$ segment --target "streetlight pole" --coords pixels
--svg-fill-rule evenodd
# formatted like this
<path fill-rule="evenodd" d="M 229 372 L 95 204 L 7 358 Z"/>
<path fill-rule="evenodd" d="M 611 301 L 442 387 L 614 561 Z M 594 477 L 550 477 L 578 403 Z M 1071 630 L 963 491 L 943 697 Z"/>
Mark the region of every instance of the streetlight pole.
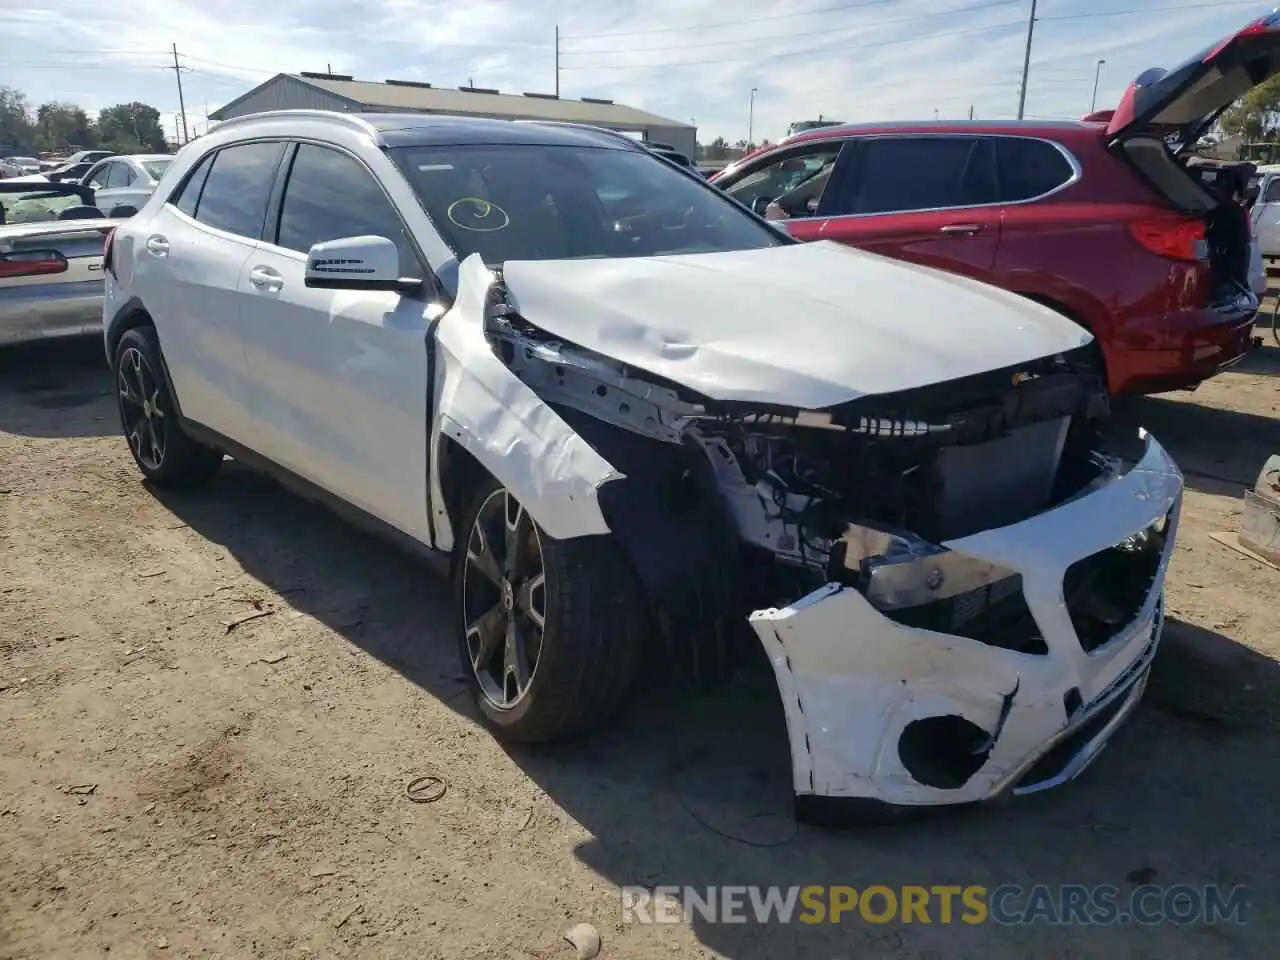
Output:
<path fill-rule="evenodd" d="M 1106 61 L 1103 59 L 1098 59 L 1095 74 L 1095 81 L 1093 89 L 1093 95 L 1091 101 L 1090 114 L 1094 113 L 1096 109 L 1096 103 L 1101 69 L 1104 65 Z"/>
<path fill-rule="evenodd" d="M 750 91 L 749 114 L 749 123 L 747 143 L 747 149 L 750 150 L 753 142 L 754 114 L 754 102 L 758 88 L 753 87 Z"/>
<path fill-rule="evenodd" d="M 1031 0 L 1031 6 L 1028 27 L 1017 116 L 1018 121 L 1023 119 L 1027 89 L 1034 28 L 1036 20 L 1036 0 Z"/>

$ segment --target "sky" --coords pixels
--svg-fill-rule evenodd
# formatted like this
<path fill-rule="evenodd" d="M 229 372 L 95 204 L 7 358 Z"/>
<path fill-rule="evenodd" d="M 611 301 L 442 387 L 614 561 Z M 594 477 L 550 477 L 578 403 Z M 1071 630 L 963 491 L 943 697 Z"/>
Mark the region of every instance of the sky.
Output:
<path fill-rule="evenodd" d="M 792 121 L 824 117 L 846 121 L 951 118 L 1003 119 L 1015 117 L 1031 0 L 674 0 L 275 0 L 267 4 L 241 0 L 4 0 L 0 7 L 0 84 L 22 89 L 34 105 L 51 100 L 77 103 L 92 114 L 105 106 L 139 99 L 157 107 L 173 137 L 179 103 L 172 48 L 176 44 L 190 131 L 203 132 L 210 112 L 279 72 L 330 70 L 367 80 L 410 79 L 445 86 L 474 85 L 518 93 L 555 91 L 555 26 L 560 30 L 560 92 L 563 97 L 604 97 L 698 126 L 700 141 L 780 138 Z M 1102 61 L 1097 108 L 1114 107 L 1132 78 L 1148 66 L 1174 66 L 1275 5 L 1237 0 L 1038 0 L 1025 113 L 1034 118 L 1079 118 L 1090 108 L 1098 60 Z"/>

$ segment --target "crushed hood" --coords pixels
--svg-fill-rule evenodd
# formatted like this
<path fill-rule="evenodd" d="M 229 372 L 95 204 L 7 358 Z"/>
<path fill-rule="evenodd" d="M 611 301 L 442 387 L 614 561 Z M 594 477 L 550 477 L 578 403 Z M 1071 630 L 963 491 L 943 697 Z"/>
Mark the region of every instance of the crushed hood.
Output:
<path fill-rule="evenodd" d="M 958 276 L 903 263 L 824 241 L 737 252 L 640 258 L 506 262 L 503 271 L 508 291 L 519 314 L 547 333 L 685 387 L 711 399 L 819 409 L 868 395 L 904 390 L 1008 367 L 1087 345 L 1091 335 L 1065 317 L 1014 294 Z"/>

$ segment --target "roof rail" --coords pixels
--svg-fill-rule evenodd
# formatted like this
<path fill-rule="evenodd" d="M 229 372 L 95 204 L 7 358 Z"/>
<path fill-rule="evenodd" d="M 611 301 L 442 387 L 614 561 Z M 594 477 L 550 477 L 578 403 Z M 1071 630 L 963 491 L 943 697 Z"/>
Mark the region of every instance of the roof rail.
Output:
<path fill-rule="evenodd" d="M 290 109 L 266 111 L 229 118 L 218 123 L 216 130 L 220 132 L 231 126 L 252 121 L 264 121 L 279 118 L 321 120 L 335 123 L 369 136 L 377 142 L 380 138 L 379 131 L 375 126 L 358 115 L 332 111 L 313 109 Z"/>
<path fill-rule="evenodd" d="M 643 149 L 642 143 L 620 132 L 601 126 L 570 121 L 562 121 L 538 119 L 517 119 L 512 122 L 579 129 L 606 135 L 613 139 L 618 140 L 633 148 Z"/>

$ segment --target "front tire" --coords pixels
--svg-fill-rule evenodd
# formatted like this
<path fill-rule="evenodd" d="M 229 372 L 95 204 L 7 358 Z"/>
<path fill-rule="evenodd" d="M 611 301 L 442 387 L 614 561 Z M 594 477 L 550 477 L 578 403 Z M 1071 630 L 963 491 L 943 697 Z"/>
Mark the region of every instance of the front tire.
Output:
<path fill-rule="evenodd" d="M 482 485 L 459 527 L 454 563 L 460 655 L 471 695 L 487 724 L 504 739 L 528 743 L 565 739 L 604 725 L 622 710 L 634 686 L 649 620 L 638 578 L 617 543 L 607 536 L 555 540 L 546 535 L 518 501 L 495 480 Z"/>
<path fill-rule="evenodd" d="M 137 466 L 147 480 L 161 487 L 183 489 L 200 486 L 211 480 L 221 466 L 223 454 L 196 441 L 186 434 L 177 414 L 177 408 L 164 375 L 158 338 L 154 327 L 142 326 L 127 331 L 117 344 L 114 366 L 122 430 Z"/>

